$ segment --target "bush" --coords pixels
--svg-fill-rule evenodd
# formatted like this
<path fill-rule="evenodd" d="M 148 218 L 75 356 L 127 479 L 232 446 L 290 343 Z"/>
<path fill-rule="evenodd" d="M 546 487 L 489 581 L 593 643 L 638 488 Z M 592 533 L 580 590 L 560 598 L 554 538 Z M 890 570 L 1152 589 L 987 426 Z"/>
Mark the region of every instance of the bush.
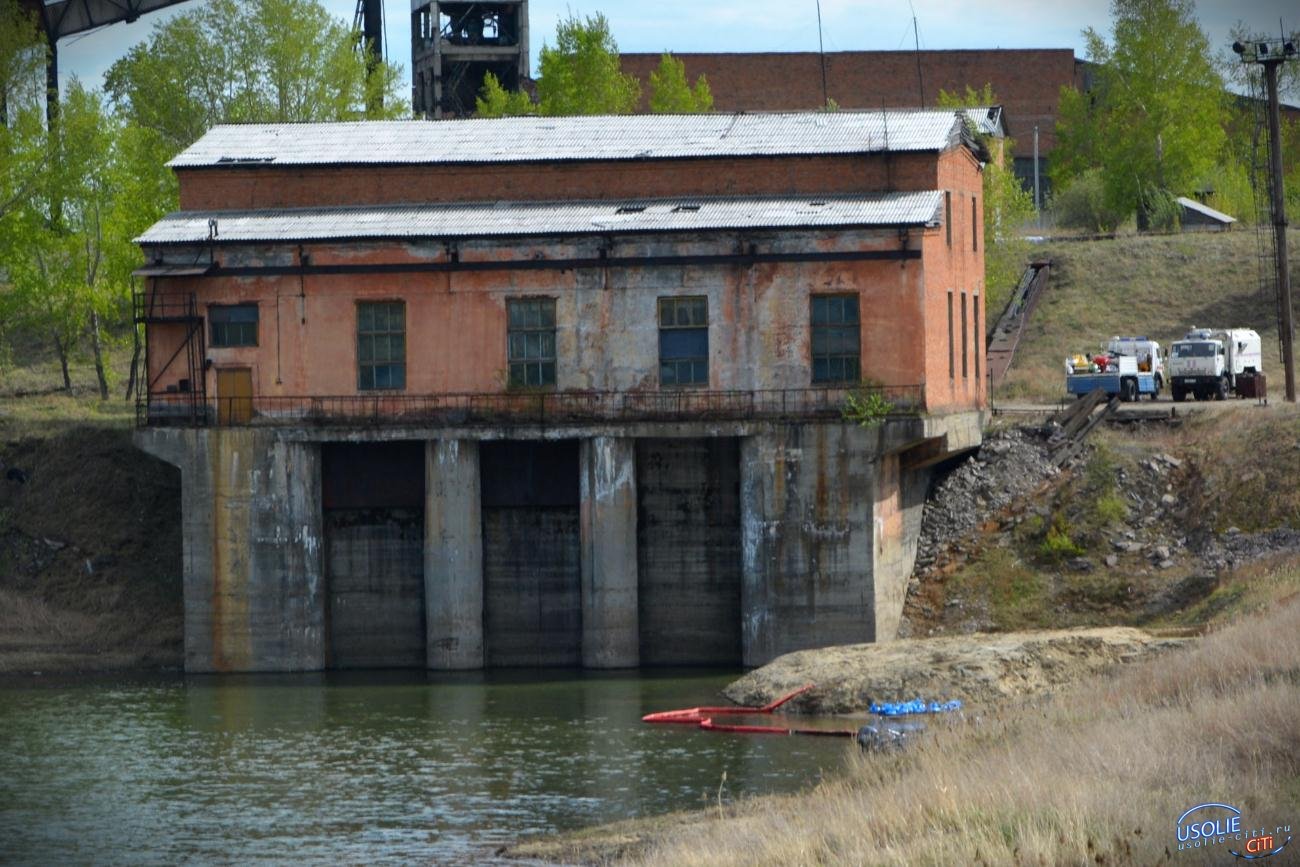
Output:
<path fill-rule="evenodd" d="M 877 424 L 893 411 L 894 405 L 880 392 L 867 386 L 847 393 L 842 413 L 844 420 L 856 423 L 864 427 L 871 427 Z"/>
<path fill-rule="evenodd" d="M 1052 196 L 1048 206 L 1057 226 L 1102 233 L 1113 232 L 1123 222 L 1127 215 L 1114 211 L 1106 205 L 1104 183 L 1100 169 L 1092 169 L 1075 178 L 1069 185 Z"/>
<path fill-rule="evenodd" d="M 1054 519 L 1040 547 L 1040 555 L 1048 560 L 1058 562 L 1067 558 L 1083 554 L 1083 549 L 1070 538 L 1068 524 L 1063 516 L 1058 515 Z"/>
<path fill-rule="evenodd" d="M 1147 185 L 1142 189 L 1138 211 L 1138 230 L 1143 231 L 1153 230 L 1160 231 L 1172 231 L 1179 229 L 1181 218 L 1181 206 L 1177 203 L 1177 198 L 1170 190 L 1152 185 Z"/>
<path fill-rule="evenodd" d="M 1127 518 L 1128 508 L 1123 499 L 1116 493 L 1110 492 L 1096 499 L 1094 503 L 1094 511 L 1099 521 L 1104 525 L 1121 523 Z"/>

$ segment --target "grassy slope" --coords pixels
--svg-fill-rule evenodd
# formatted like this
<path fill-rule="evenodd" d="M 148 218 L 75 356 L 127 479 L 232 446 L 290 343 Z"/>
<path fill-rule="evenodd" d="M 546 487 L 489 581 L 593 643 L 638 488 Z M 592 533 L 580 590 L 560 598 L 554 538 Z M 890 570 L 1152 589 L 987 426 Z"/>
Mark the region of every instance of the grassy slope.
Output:
<path fill-rule="evenodd" d="M 23 485 L 0 476 L 0 671 L 95 669 L 179 664 L 181 631 L 180 584 L 181 563 L 179 473 L 134 448 L 130 440 L 134 408 L 120 397 L 129 356 L 121 351 L 114 358 L 115 395 L 106 402 L 98 399 L 93 368 L 82 360 L 72 366 L 73 393 L 62 392 L 58 363 L 32 341 L 19 341 L 9 352 L 11 363 L 0 370 L 0 461 L 28 474 Z"/>
<path fill-rule="evenodd" d="M 853 756 L 845 773 L 803 795 L 760 798 L 682 817 L 635 821 L 515 848 L 511 854 L 590 863 L 704 865 L 903 864 L 1111 864 L 1202 863 L 1198 854 L 1177 853 L 1173 821 L 1186 808 L 1213 798 L 1239 806 L 1253 828 L 1291 823 L 1300 809 L 1300 763 L 1293 746 L 1300 737 L 1300 718 L 1293 712 L 1300 700 L 1300 561 L 1293 560 L 1252 576 L 1252 605 L 1218 621 L 1224 625 L 1194 646 L 1087 681 L 1040 702 L 985 709 L 898 756 Z"/>
<path fill-rule="evenodd" d="M 1188 611 L 1155 604 L 1183 580 L 1206 571 L 1188 551 L 1174 548 L 1172 568 L 1156 569 L 1150 556 L 1155 546 L 1236 527 L 1246 532 L 1300 526 L 1300 478 L 1293 470 L 1300 453 L 1300 409 L 1283 404 L 1261 407 L 1244 404 L 1223 415 L 1195 414 L 1177 428 L 1149 424 L 1131 431 L 1100 429 L 1089 438 L 1094 450 L 1079 472 L 1060 477 L 1058 484 L 1031 503 L 1039 512 L 1022 512 L 1009 532 L 988 531 L 964 543 L 969 557 L 954 568 L 929 577 L 904 611 L 915 635 L 1086 626 L 1127 625 L 1144 627 L 1195 626 L 1235 596 L 1225 585 Z M 1142 465 L 1161 453 L 1179 456 L 1182 465 L 1156 478 Z M 1127 531 L 1146 546 L 1138 553 L 1117 552 L 1111 543 Z M 1067 562 L 1074 556 L 1088 557 L 1096 568 L 1087 572 L 1070 569 Z M 1155 508 L 1167 488 L 1178 498 L 1170 510 Z M 1113 568 L 1102 564 L 1112 554 L 1118 561 Z M 1054 550 L 1048 535 L 1065 544 Z M 1150 525 L 1142 523 L 1152 513 L 1158 516 Z"/>
<path fill-rule="evenodd" d="M 1054 260 L 1051 282 L 1028 326 L 1010 373 L 995 391 L 995 400 L 1058 400 L 1064 392 L 1062 361 L 1067 353 L 1094 349 L 1114 334 L 1146 334 L 1166 346 L 1192 326 L 1250 327 L 1261 333 L 1271 389 L 1276 395 L 1281 389 L 1282 376 L 1274 302 L 1259 295 L 1256 234 L 1250 229 L 1231 232 L 1140 237 L 1135 235 L 1100 241 L 1054 241 L 1035 248 L 1034 255 Z M 1293 276 L 1300 268 L 1300 230 L 1290 232 L 1290 256 Z"/>

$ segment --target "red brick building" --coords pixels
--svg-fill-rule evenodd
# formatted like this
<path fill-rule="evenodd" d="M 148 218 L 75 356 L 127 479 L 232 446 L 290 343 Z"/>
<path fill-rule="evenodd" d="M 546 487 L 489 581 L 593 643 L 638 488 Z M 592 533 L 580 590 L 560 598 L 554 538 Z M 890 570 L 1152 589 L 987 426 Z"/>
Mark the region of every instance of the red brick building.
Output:
<path fill-rule="evenodd" d="M 930 463 L 976 443 L 987 397 L 978 336 L 984 332 L 981 153 L 953 111 L 559 118 L 216 127 L 174 160 L 183 211 L 167 216 L 139 238 L 147 259 L 137 311 L 148 337 L 141 445 L 184 468 L 187 666 L 196 671 L 426 664 L 433 668 L 763 661 L 795 647 L 889 637 L 897 627 Z M 851 393 L 877 395 L 887 416 L 870 428 L 844 422 L 841 411 Z"/>
<path fill-rule="evenodd" d="M 1072 49 L 976 49 L 956 50 L 826 52 L 825 57 L 826 94 L 844 109 L 862 109 L 935 107 L 940 90 L 963 94 L 968 86 L 979 92 L 988 83 L 1006 112 L 1010 137 L 1015 140 L 1016 174 L 1032 179 L 1033 128 L 1039 128 L 1039 148 L 1044 178 L 1047 160 L 1056 143 L 1055 126 L 1061 86 L 1086 89 L 1089 85 L 1088 63 L 1076 59 Z M 677 53 L 692 81 L 701 74 L 708 77 L 718 111 L 805 111 L 819 108 L 825 101 L 822 88 L 822 56 L 814 52 L 769 52 L 761 53 Z M 648 98 L 649 73 L 660 63 L 660 54 L 622 54 L 622 70 L 641 79 L 643 95 Z"/>

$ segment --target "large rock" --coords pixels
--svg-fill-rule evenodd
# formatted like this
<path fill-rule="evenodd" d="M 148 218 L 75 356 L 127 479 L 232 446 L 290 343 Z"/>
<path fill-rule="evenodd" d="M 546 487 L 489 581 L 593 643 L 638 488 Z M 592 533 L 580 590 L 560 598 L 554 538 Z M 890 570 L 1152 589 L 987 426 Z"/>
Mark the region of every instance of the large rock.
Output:
<path fill-rule="evenodd" d="M 1134 628 L 1111 627 L 1085 629 L 954 636 L 833 647 L 786 654 L 729 685 L 723 692 L 731 700 L 744 705 L 763 705 L 808 683 L 817 687 L 794 702 L 792 710 L 811 713 L 846 713 L 866 711 L 872 701 L 897 701 L 919 697 L 929 700 L 959 699 L 977 704 L 1049 689 L 1122 662 L 1130 662 L 1183 643 L 1189 639 L 1161 639 Z"/>

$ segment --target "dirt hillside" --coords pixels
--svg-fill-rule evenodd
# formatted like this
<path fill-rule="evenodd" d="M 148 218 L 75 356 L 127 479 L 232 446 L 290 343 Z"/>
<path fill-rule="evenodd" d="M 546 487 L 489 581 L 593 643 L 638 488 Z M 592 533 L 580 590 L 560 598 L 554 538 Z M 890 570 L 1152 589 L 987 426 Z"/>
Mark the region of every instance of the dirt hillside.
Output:
<path fill-rule="evenodd" d="M 986 707 L 998 700 L 1026 694 L 1041 693 L 1123 662 L 1132 662 L 1183 643 L 1186 639 L 1160 639 L 1132 628 L 1099 628 L 1080 630 L 1056 630 L 1025 633 L 978 634 L 844 646 L 786 654 L 729 685 L 723 694 L 739 704 L 763 705 L 810 682 L 817 687 L 792 702 L 799 712 L 840 714 L 866 711 L 873 701 L 897 701 L 921 698 L 927 701 L 958 699 Z"/>
<path fill-rule="evenodd" d="M 120 427 L 78 426 L 51 430 L 50 434 L 5 441 L 0 429 L 0 583 L 0 671 L 93 670 L 143 666 L 178 667 L 181 657 L 181 553 L 179 472 L 132 447 L 129 430 Z"/>

